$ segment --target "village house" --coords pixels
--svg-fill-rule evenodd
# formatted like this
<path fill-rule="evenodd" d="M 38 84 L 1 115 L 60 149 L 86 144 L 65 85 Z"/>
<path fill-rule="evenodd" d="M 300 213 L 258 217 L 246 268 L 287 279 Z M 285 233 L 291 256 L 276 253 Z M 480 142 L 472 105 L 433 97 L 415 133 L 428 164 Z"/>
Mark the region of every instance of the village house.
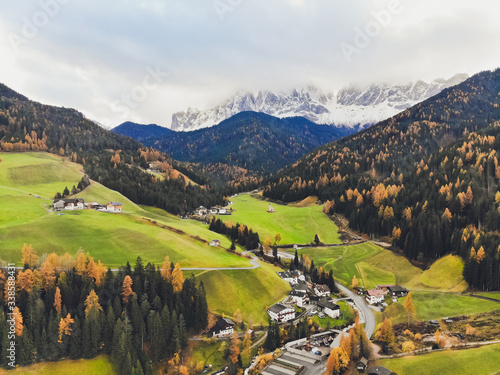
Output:
<path fill-rule="evenodd" d="M 328 286 L 319 284 L 315 286 L 314 291 L 315 294 L 320 297 L 327 297 L 329 296 L 331 292 Z"/>
<path fill-rule="evenodd" d="M 384 301 L 384 292 L 380 289 L 371 289 L 367 291 L 366 295 L 366 299 L 368 303 L 373 304 L 379 303 Z"/>
<path fill-rule="evenodd" d="M 300 283 L 295 285 L 294 284 L 293 289 L 296 291 L 300 292 L 307 293 L 308 289 L 309 289 L 306 283 Z"/>
<path fill-rule="evenodd" d="M 305 282 L 305 277 L 302 273 L 302 272 L 295 270 L 296 271 L 292 271 L 278 272 L 277 273 L 278 276 L 292 285 L 292 286 L 298 284 L 300 281 Z"/>
<path fill-rule="evenodd" d="M 57 199 L 53 201 L 54 210 L 56 211 L 60 211 L 64 209 L 67 210 L 74 210 L 85 209 L 85 203 L 84 205 L 85 200 L 82 198 L 76 198 L 72 199 Z"/>
<path fill-rule="evenodd" d="M 299 281 L 305 282 L 305 276 L 301 271 L 295 270 L 293 271 L 291 271 L 291 275 L 298 281 L 296 282 L 301 282 Z"/>
<path fill-rule="evenodd" d="M 110 212 L 121 212 L 123 207 L 122 203 L 118 202 L 109 202 L 106 206 L 107 211 Z"/>
<path fill-rule="evenodd" d="M 210 208 L 210 209 L 208 213 L 211 214 L 216 214 L 214 215 L 218 214 L 219 210 L 217 207 L 214 207 Z"/>
<path fill-rule="evenodd" d="M 195 211 L 195 215 L 198 216 L 205 216 L 208 212 L 207 208 L 203 206 L 198 207 Z"/>
<path fill-rule="evenodd" d="M 318 307 L 322 308 L 324 313 L 330 317 L 331 318 L 336 318 L 340 317 L 340 306 L 334 303 L 326 298 L 321 298 L 318 302 Z"/>
<path fill-rule="evenodd" d="M 307 294 L 307 293 L 295 291 L 296 290 L 289 291 L 289 295 L 293 303 L 300 307 L 304 307 L 305 305 L 309 303 L 309 298 Z"/>
<path fill-rule="evenodd" d="M 279 323 L 286 322 L 295 318 L 295 311 L 292 307 L 287 307 L 279 303 L 277 303 L 269 308 L 267 312 L 270 316 L 272 320 L 279 322 Z"/>
<path fill-rule="evenodd" d="M 394 285 L 392 284 L 387 284 L 383 285 L 377 285 L 376 289 L 382 290 L 385 294 L 386 293 L 388 292 L 388 288 L 390 287 L 394 287 Z"/>
<path fill-rule="evenodd" d="M 388 287 L 388 291 L 392 297 L 403 297 L 407 295 L 409 291 L 404 287 L 396 285 L 394 286 L 392 286 Z"/>
<path fill-rule="evenodd" d="M 231 319 L 227 318 L 220 318 L 216 323 L 214 327 L 211 329 L 212 335 L 213 337 L 217 337 L 219 338 L 232 335 L 234 331 L 234 326 L 235 324 Z"/>
<path fill-rule="evenodd" d="M 209 246 L 220 246 L 221 243 L 220 240 L 216 239 L 213 239 L 209 244 Z"/>

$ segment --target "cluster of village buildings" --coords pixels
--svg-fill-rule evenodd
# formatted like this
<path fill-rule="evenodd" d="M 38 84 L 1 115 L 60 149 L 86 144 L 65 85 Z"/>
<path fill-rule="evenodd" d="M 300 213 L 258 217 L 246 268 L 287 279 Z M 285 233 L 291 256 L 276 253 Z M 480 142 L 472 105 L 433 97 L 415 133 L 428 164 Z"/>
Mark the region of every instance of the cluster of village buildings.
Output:
<path fill-rule="evenodd" d="M 119 202 L 110 202 L 106 204 L 101 204 L 94 202 L 85 203 L 85 200 L 82 198 L 74 198 L 70 199 L 55 199 L 53 202 L 53 207 L 56 212 L 59 212 L 65 210 L 77 210 L 92 209 L 103 212 L 111 212 L 116 213 L 122 211 L 123 204 Z"/>
<path fill-rule="evenodd" d="M 231 215 L 233 210 L 229 208 L 229 209 L 226 207 L 214 206 L 210 208 L 207 208 L 203 206 L 200 206 L 194 211 L 194 215 L 200 217 L 204 217 L 207 215 Z M 233 204 L 229 201 L 229 205 Z"/>
<path fill-rule="evenodd" d="M 330 297 L 331 292 L 328 286 L 320 284 L 313 285 L 306 282 L 303 272 L 297 271 L 276 272 L 282 279 L 290 283 L 293 289 L 289 292 L 288 303 L 278 303 L 270 307 L 267 311 L 272 320 L 280 323 L 284 323 L 296 319 L 297 313 L 294 306 L 303 308 L 307 305 L 314 305 L 316 310 L 320 311 L 318 315 L 321 317 L 327 316 L 331 318 L 339 318 L 341 314 L 340 307 Z"/>

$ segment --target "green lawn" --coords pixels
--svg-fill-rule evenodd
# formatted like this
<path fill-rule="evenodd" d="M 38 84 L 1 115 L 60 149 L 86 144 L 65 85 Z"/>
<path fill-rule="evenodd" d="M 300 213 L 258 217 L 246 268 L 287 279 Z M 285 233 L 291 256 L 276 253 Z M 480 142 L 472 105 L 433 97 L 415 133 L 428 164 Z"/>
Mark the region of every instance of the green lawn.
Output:
<path fill-rule="evenodd" d="M 266 308 L 278 302 L 283 299 L 291 288 L 288 283 L 279 278 L 276 273 L 281 270 L 271 265 L 263 262 L 261 267 L 253 270 L 231 271 L 211 271 L 199 273 L 196 278 L 203 281 L 207 294 L 207 298 L 210 311 L 217 314 L 224 314 L 228 316 L 232 316 L 236 309 L 240 309 L 246 323 L 251 320 L 252 324 L 257 325 L 262 324 L 267 325 L 268 317 Z"/>
<path fill-rule="evenodd" d="M 400 375 L 427 375 L 431 374 L 448 375 L 491 375 L 500 374 L 500 344 L 496 344 L 473 349 L 461 350 L 450 350 L 417 356 L 410 356 L 396 359 L 384 360 L 379 361 L 380 365 L 384 366 Z"/>
<path fill-rule="evenodd" d="M 223 342 L 224 341 L 214 341 L 211 340 L 207 341 L 192 341 L 190 344 L 190 351 L 191 355 L 190 362 L 192 369 L 197 367 L 201 368 L 206 365 L 212 365 L 212 369 L 214 370 L 222 367 L 226 362 L 223 357 L 223 353 L 219 350 Z"/>
<path fill-rule="evenodd" d="M 316 233 L 319 235 L 321 241 L 328 243 L 340 243 L 337 228 L 333 222 L 322 212 L 322 206 L 316 205 L 309 207 L 294 207 L 272 203 L 273 207 L 277 212 L 273 213 L 268 213 L 269 202 L 267 201 L 254 198 L 247 194 L 243 194 L 231 199 L 233 202 L 232 208 L 236 210 L 231 216 L 220 216 L 224 222 L 232 220 L 235 223 L 239 222 L 248 226 L 258 233 L 263 242 L 267 236 L 274 240 L 275 233 L 280 233 L 282 237 L 281 244 L 287 244 L 294 243 L 303 244 L 313 242 Z"/>
<path fill-rule="evenodd" d="M 360 280 L 360 285 L 377 283 L 381 285 L 381 282 L 377 282 L 377 277 L 374 277 L 372 270 L 364 276 L 372 278 L 366 280 L 360 279 L 362 276 L 358 267 L 358 263 L 363 262 L 384 250 L 371 242 L 367 242 L 358 245 L 348 246 L 342 246 L 326 248 L 307 248 L 298 250 L 298 254 L 307 254 L 314 262 L 317 267 L 322 266 L 327 271 L 332 270 L 335 278 L 346 284 L 350 284 L 355 274 Z M 387 274 L 381 269 L 380 273 L 387 277 Z M 290 253 L 294 253 L 295 250 L 289 250 Z"/>
<path fill-rule="evenodd" d="M 32 152 L 24 153 L 0 153 L 0 188 L 3 188 L 0 194 L 5 194 L 4 190 L 10 190 L 17 194 L 36 194 L 46 198 L 52 198 L 58 192 L 62 192 L 66 186 L 71 190 L 72 186 L 76 186 L 83 176 L 82 166 L 55 155 L 42 152 L 38 153 Z"/>
<path fill-rule="evenodd" d="M 492 301 L 484 300 L 464 295 L 426 291 L 425 292 L 413 291 L 412 297 L 416 307 L 417 315 L 417 320 L 428 320 L 463 315 L 469 315 L 497 310 L 500 310 L 500 303 Z M 406 322 L 404 307 L 403 306 L 405 298 L 400 298 L 398 303 L 394 303 L 387 308 L 384 314 L 392 318 L 394 323 Z M 381 321 L 382 314 L 379 313 L 377 319 Z"/>
<path fill-rule="evenodd" d="M 478 295 L 487 297 L 499 300 L 500 302 L 500 292 L 483 292 L 481 293 L 477 293 Z"/>
<path fill-rule="evenodd" d="M 464 280 L 462 275 L 464 266 L 463 261 L 460 257 L 449 255 L 439 259 L 428 269 L 423 272 L 419 277 L 414 279 L 408 286 L 414 289 L 421 289 L 444 290 L 456 292 L 461 292 L 466 290 L 468 286 Z"/>
<path fill-rule="evenodd" d="M 231 242 L 223 236 L 210 232 L 205 224 L 190 220 L 184 220 L 157 209 L 145 209 L 135 204 L 122 195 L 95 182 L 78 195 L 88 201 L 103 203 L 111 201 L 119 201 L 123 203 L 125 212 L 118 214 L 103 213 L 91 210 L 65 211 L 60 215 L 49 211 L 48 207 L 52 203 L 51 199 L 30 197 L 27 192 L 50 196 L 66 187 L 71 187 L 81 179 L 80 165 L 68 162 L 61 158 L 47 153 L 2 153 L 0 166 L 0 240 L 3 260 L 20 264 L 22 243 L 31 243 L 40 255 L 53 252 L 60 254 L 67 252 L 74 255 L 80 247 L 110 267 L 122 265 L 128 261 L 133 264 L 139 254 L 145 262 L 161 263 L 166 255 L 184 267 L 244 267 L 250 265 L 248 260 L 227 252 L 221 248 L 209 247 L 208 242 L 215 238 L 221 240 L 222 246 L 228 248 Z M 35 173 L 41 167 L 44 173 Z M 155 224 L 145 218 L 156 221 Z"/>
<path fill-rule="evenodd" d="M 354 309 L 350 306 L 344 301 L 340 301 L 337 303 L 341 308 L 341 318 L 335 319 L 325 316 L 325 318 L 319 318 L 317 314 L 312 318 L 313 322 L 321 328 L 327 329 L 334 328 L 345 323 L 350 323 L 354 321 Z"/>
<path fill-rule="evenodd" d="M 15 375 L 19 374 L 28 375 L 65 375 L 69 374 L 90 375 L 112 375 L 116 374 L 109 359 L 104 356 L 100 356 L 93 359 L 87 360 L 83 359 L 75 360 L 67 360 L 56 362 L 45 362 L 36 364 L 7 371 L 0 369 L 0 374 L 4 375 L 11 374 Z"/>

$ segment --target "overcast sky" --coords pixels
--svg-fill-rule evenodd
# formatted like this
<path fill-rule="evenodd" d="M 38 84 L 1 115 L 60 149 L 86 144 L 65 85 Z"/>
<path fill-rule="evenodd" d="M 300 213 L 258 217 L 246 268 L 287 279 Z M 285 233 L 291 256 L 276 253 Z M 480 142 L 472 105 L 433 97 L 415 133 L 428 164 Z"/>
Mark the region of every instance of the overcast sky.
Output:
<path fill-rule="evenodd" d="M 420 79 L 428 81 L 438 78 L 448 78 L 457 73 L 474 74 L 482 70 L 500 67 L 500 2 L 496 0 L 463 1 L 459 0 L 372 0 L 368 1 L 314 0 L 75 0 L 1 1 L 0 28 L 0 81 L 32 99 L 48 104 L 77 108 L 88 117 L 108 126 L 115 126 L 126 120 L 170 126 L 172 113 L 192 107 L 209 108 L 223 102 L 238 90 L 285 89 L 310 84 L 335 92 L 349 84 L 365 85 L 378 82 L 403 83 Z"/>

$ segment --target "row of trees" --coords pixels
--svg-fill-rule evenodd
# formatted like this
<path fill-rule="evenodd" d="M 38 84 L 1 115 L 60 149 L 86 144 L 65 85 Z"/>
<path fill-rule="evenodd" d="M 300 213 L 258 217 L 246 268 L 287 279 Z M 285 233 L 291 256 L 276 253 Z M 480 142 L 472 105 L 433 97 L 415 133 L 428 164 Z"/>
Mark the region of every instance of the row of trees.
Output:
<path fill-rule="evenodd" d="M 101 262 L 80 251 L 76 256 L 50 254 L 39 267 L 34 266 L 38 261 L 36 253 L 31 246 L 26 245 L 23 250 L 23 260 L 26 264 L 24 269 L 16 274 L 16 364 L 25 365 L 41 361 L 53 361 L 65 358 L 91 358 L 101 353 L 112 355 L 119 373 L 136 374 L 153 374 L 152 364 L 169 358 L 187 347 L 189 332 L 199 332 L 207 327 L 208 321 L 208 308 L 203 284 L 196 285 L 194 278 L 185 279 L 178 264 L 174 265 L 167 258 L 160 269 L 149 263 L 145 267 L 139 256 L 133 269 L 129 264 L 114 272 L 105 269 Z M 7 367 L 6 354 L 9 348 L 7 316 L 8 312 L 5 273 L 0 270 L 0 289 L 3 293 L 0 297 L 0 347 L 2 366 Z"/>
<path fill-rule="evenodd" d="M 259 235 L 250 228 L 250 229 L 245 225 L 237 223 L 228 222 L 224 223 L 220 218 L 213 217 L 209 225 L 209 230 L 228 236 L 233 242 L 236 242 L 240 245 L 244 247 L 248 250 L 253 250 L 259 248 L 260 242 Z"/>

